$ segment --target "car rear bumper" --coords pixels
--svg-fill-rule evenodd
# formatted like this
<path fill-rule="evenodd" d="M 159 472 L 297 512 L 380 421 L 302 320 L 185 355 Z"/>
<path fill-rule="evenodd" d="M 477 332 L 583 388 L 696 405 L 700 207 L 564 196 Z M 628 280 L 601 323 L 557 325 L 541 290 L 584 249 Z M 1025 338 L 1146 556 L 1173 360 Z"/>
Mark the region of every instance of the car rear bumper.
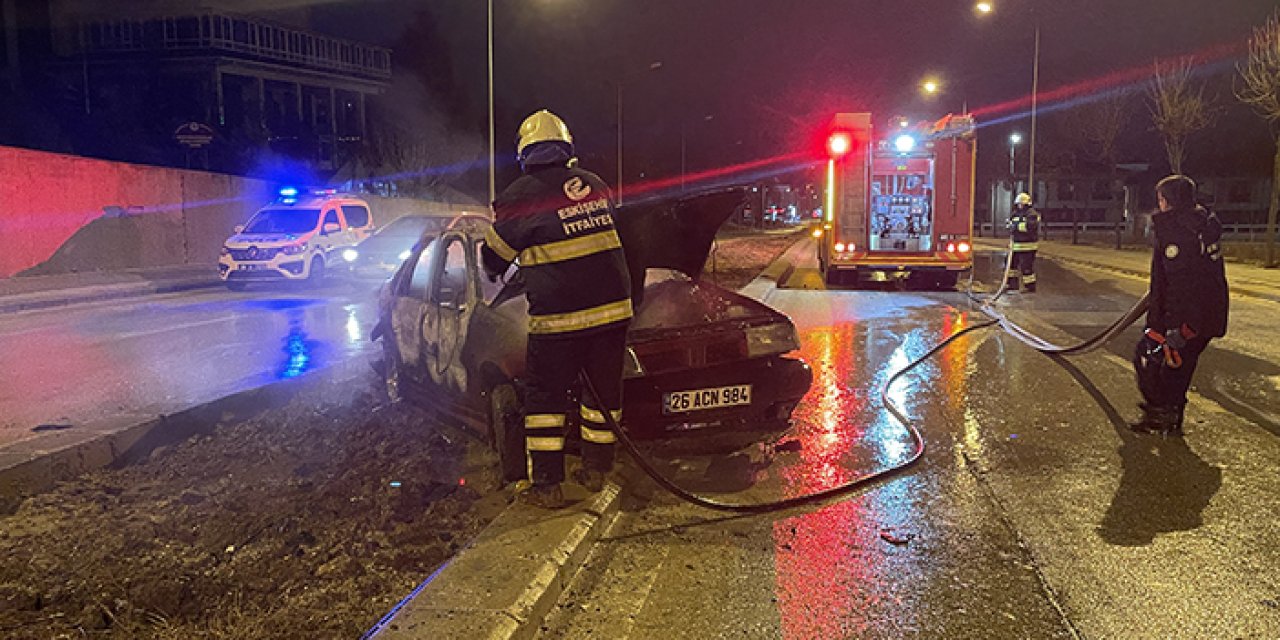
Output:
<path fill-rule="evenodd" d="M 795 407 L 808 391 L 812 382 L 812 372 L 804 360 L 782 356 L 774 356 L 698 369 L 627 379 L 624 388 L 625 421 L 630 431 L 639 437 L 654 437 L 686 429 L 691 425 L 710 425 L 714 423 L 742 423 L 784 425 Z M 752 385 L 750 405 L 667 414 L 663 410 L 664 395 L 671 392 L 744 385 Z"/>

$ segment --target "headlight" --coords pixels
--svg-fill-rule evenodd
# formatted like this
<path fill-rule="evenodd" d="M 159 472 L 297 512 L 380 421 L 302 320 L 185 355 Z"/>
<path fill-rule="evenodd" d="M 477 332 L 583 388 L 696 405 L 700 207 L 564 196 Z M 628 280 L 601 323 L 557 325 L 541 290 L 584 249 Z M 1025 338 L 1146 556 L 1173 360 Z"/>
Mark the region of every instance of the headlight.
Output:
<path fill-rule="evenodd" d="M 624 360 L 624 377 L 638 377 L 643 376 L 645 372 L 634 350 L 630 346 L 626 350 Z"/>
<path fill-rule="evenodd" d="M 287 245 L 281 248 L 281 252 L 286 255 L 297 255 L 305 252 L 306 248 L 306 244 L 295 244 L 293 245 Z"/>
<path fill-rule="evenodd" d="M 353 249 L 346 249 L 341 254 L 343 259 L 347 262 L 355 262 L 359 255 L 357 251 Z"/>
<path fill-rule="evenodd" d="M 405 250 L 399 254 L 398 258 L 402 261 L 406 260 L 410 258 L 412 254 L 412 250 Z"/>
<path fill-rule="evenodd" d="M 755 357 L 767 355 L 782 354 L 799 348 L 799 343 L 795 328 L 791 324 L 782 322 L 762 326 L 748 328 L 746 332 L 748 357 Z"/>

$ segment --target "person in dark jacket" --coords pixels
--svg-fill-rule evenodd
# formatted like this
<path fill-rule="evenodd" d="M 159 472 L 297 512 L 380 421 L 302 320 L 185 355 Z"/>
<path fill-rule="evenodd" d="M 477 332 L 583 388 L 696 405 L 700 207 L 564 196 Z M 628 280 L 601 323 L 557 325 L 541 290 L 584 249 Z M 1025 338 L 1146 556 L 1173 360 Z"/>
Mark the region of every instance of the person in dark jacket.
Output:
<path fill-rule="evenodd" d="M 1131 427 L 1138 432 L 1181 435 L 1188 390 L 1199 358 L 1212 339 L 1226 335 L 1228 319 L 1229 293 L 1220 244 L 1221 226 L 1216 216 L 1195 203 L 1196 184 L 1187 176 L 1175 175 L 1164 179 L 1156 187 L 1159 209 L 1152 219 L 1154 238 L 1150 285 L 1150 302 L 1144 335 L 1136 346 L 1134 362 L 1139 388 L 1144 399 L 1142 419 Z"/>
<path fill-rule="evenodd" d="M 1006 285 L 1006 289 L 1017 292 L 1019 285 L 1019 280 L 1028 293 L 1036 292 L 1037 280 L 1034 268 L 1038 245 L 1041 216 L 1032 206 L 1033 202 L 1030 193 L 1020 193 L 1015 200 L 1015 207 L 1007 224 L 1011 235 L 1012 259 Z"/>
<path fill-rule="evenodd" d="M 601 178 L 576 166 L 572 136 L 562 120 L 544 109 L 528 117 L 520 126 L 517 153 L 524 174 L 501 193 L 493 204 L 495 220 L 487 234 L 481 259 L 490 278 L 495 280 L 517 261 L 525 282 L 530 311 L 525 382 L 525 440 L 532 486 L 520 494 L 522 501 L 549 509 L 563 504 L 565 426 L 568 412 L 574 410 L 582 439 L 583 467 L 574 478 L 589 490 L 598 492 L 613 464 L 616 435 L 608 428 L 604 411 L 620 422 L 626 334 L 632 314 L 631 280 L 621 243 L 614 225 L 614 207 L 609 190 Z M 570 398 L 580 372 L 585 372 L 601 397 L 597 399 L 580 389 L 578 406 L 570 407 Z"/>

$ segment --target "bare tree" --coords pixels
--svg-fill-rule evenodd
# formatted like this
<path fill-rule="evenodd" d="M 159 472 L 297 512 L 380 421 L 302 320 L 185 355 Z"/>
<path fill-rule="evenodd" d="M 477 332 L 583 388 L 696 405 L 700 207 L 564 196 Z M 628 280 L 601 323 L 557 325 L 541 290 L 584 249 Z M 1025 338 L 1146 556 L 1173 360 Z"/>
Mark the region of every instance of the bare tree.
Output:
<path fill-rule="evenodd" d="M 1166 61 L 1157 60 L 1154 64 L 1154 73 L 1147 90 L 1150 110 L 1155 127 L 1163 138 L 1170 167 L 1174 173 L 1182 173 L 1182 166 L 1186 153 L 1186 141 L 1191 134 L 1211 126 L 1215 118 L 1216 112 L 1213 99 L 1204 96 L 1204 84 L 1193 83 L 1194 57 L 1188 56 L 1176 60 Z"/>
<path fill-rule="evenodd" d="M 1277 214 L 1280 209 L 1280 10 L 1261 27 L 1256 28 L 1250 41 L 1249 57 L 1238 68 L 1242 81 L 1242 86 L 1237 87 L 1236 94 L 1241 101 L 1253 107 L 1271 126 L 1272 135 L 1276 140 L 1276 153 L 1273 163 L 1273 179 L 1267 226 L 1267 267 L 1277 267 L 1276 244 Z"/>
<path fill-rule="evenodd" d="M 1105 166 L 1109 172 L 1113 172 L 1117 161 L 1117 141 L 1131 117 L 1131 96 L 1123 92 L 1117 92 L 1076 107 L 1067 112 L 1065 122 L 1065 129 L 1075 140 L 1077 146 L 1084 156 Z"/>

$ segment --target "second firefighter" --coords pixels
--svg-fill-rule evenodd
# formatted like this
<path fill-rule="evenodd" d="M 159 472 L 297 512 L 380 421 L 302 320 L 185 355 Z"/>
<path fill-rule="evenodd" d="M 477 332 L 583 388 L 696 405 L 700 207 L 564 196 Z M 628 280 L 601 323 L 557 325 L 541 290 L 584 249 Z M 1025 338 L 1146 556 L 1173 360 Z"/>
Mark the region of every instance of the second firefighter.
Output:
<path fill-rule="evenodd" d="M 1008 228 L 1011 235 L 1011 243 L 1012 259 L 1007 277 L 1006 288 L 1011 291 L 1018 291 L 1020 282 L 1027 292 L 1035 292 L 1037 285 L 1035 262 L 1038 244 L 1041 220 L 1041 216 L 1032 206 L 1032 197 L 1027 193 L 1020 193 L 1015 200 L 1015 205 L 1008 222 Z"/>

